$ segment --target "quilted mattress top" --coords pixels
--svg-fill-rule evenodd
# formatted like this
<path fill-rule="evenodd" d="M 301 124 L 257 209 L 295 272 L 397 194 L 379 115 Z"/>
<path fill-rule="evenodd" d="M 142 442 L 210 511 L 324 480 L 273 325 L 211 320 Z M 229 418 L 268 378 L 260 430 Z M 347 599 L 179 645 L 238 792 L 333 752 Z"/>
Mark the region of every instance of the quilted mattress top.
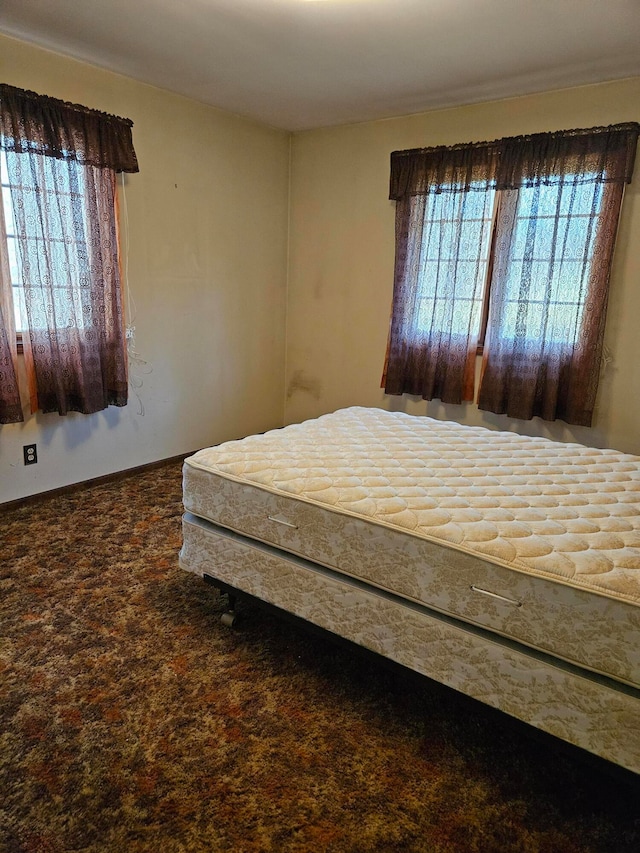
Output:
<path fill-rule="evenodd" d="M 488 561 L 640 604 L 640 457 L 619 452 L 536 438 L 381 410 L 353 407 L 308 421 L 199 451 L 185 462 L 228 478 L 370 520 L 484 558 Z"/>

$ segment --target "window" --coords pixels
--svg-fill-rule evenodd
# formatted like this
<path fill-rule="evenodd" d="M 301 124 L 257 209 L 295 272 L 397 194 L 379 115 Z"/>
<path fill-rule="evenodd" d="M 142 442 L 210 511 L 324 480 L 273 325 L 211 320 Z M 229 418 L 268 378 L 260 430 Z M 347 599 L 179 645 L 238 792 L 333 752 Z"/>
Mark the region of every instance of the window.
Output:
<path fill-rule="evenodd" d="M 94 413 L 111 405 L 123 406 L 127 401 L 127 366 L 119 269 L 115 172 L 138 170 L 132 143 L 130 121 L 0 84 L 0 182 L 2 186 L 2 214 L 0 221 L 0 424 L 22 420 L 22 409 L 16 377 L 16 334 L 22 338 L 32 411 Z"/>
<path fill-rule="evenodd" d="M 553 179 L 548 184 L 505 191 L 517 194 L 505 291 L 507 295 L 503 305 L 504 315 L 502 336 L 513 341 L 519 335 L 518 324 L 522 325 L 522 335 L 535 340 L 544 334 L 551 345 L 574 339 L 586 300 L 596 241 L 597 227 L 602 205 L 602 185 L 597 183 L 595 174 L 575 174 Z M 530 278 L 530 287 L 526 297 L 521 297 L 521 283 L 526 277 Z"/>
<path fill-rule="evenodd" d="M 639 126 L 628 124 L 607 128 L 546 134 L 458 146 L 393 153 L 390 197 L 396 200 L 396 256 L 393 309 L 384 382 L 387 394 L 409 393 L 454 404 L 475 399 L 475 358 L 478 345 L 484 344 L 483 371 L 478 394 L 478 407 L 517 418 L 540 417 L 590 425 L 597 387 L 611 259 L 624 184 L 631 179 Z"/>
<path fill-rule="evenodd" d="M 478 192 L 472 187 L 470 192 L 461 193 L 449 185 L 442 188 L 442 192 L 427 197 L 428 208 L 424 213 L 425 228 L 416 248 L 420 255 L 418 262 L 420 270 L 419 307 L 416 313 L 416 326 L 412 331 L 413 336 L 429 333 L 433 329 L 450 328 L 452 337 L 466 336 L 468 323 L 480 335 L 483 304 L 483 293 L 489 262 L 493 210 L 495 197 L 495 191 Z M 463 310 L 456 311 L 457 306 L 463 306 Z"/>
<path fill-rule="evenodd" d="M 58 330 L 76 325 L 85 329 L 92 325 L 94 312 L 97 307 L 89 297 L 87 287 L 91 274 L 91 254 L 89 242 L 92 229 L 85 177 L 86 168 L 73 159 L 60 160 L 52 157 L 39 157 L 36 161 L 37 168 L 22 168 L 21 155 L 3 151 L 0 163 L 5 211 L 6 242 L 12 288 L 16 331 L 20 334 L 28 328 L 46 330 L 52 322 Z M 31 296 L 30 322 L 25 305 L 25 293 Z M 37 271 L 25 283 L 24 268 Z M 30 287 L 35 277 L 42 283 L 37 289 Z"/>

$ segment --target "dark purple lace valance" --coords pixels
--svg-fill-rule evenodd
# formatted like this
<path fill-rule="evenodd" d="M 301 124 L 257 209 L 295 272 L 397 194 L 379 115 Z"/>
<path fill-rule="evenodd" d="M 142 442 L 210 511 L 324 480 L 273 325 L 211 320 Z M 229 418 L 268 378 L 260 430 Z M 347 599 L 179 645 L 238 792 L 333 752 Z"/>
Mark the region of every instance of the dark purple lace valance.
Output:
<path fill-rule="evenodd" d="M 399 151 L 391 153 L 390 198 L 396 200 L 408 195 L 419 195 L 437 192 L 485 191 L 489 187 L 501 190 L 549 182 L 568 172 L 582 176 L 582 182 L 630 183 L 632 176 L 640 124 L 631 122 L 604 127 L 562 131 L 505 138 L 493 141 Z"/>
<path fill-rule="evenodd" d="M 59 159 L 73 159 L 83 164 L 103 168 L 109 168 L 117 172 L 139 172 L 138 164 L 132 141 L 132 121 L 126 119 L 24 90 L 5 84 L 0 84 L 0 148 L 18 153 L 32 152 Z"/>

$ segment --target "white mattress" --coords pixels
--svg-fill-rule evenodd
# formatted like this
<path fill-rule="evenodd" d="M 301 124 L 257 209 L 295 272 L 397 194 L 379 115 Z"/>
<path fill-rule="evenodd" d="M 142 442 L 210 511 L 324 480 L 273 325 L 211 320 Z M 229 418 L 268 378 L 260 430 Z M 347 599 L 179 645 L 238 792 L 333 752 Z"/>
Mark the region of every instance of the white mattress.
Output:
<path fill-rule="evenodd" d="M 214 523 L 367 582 L 375 586 L 629 684 L 640 686 L 640 458 L 613 451 L 555 442 L 374 409 L 350 408 L 308 422 L 202 450 L 184 462 L 184 502 L 187 510 Z"/>

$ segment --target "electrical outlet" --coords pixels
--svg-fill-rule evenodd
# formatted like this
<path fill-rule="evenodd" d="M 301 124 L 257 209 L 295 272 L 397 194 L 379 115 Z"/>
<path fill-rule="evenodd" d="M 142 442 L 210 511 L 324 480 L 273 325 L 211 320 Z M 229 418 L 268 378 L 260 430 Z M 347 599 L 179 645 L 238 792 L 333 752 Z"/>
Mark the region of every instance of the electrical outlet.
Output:
<path fill-rule="evenodd" d="M 23 445 L 24 465 L 31 465 L 37 463 L 37 448 L 36 444 Z"/>

